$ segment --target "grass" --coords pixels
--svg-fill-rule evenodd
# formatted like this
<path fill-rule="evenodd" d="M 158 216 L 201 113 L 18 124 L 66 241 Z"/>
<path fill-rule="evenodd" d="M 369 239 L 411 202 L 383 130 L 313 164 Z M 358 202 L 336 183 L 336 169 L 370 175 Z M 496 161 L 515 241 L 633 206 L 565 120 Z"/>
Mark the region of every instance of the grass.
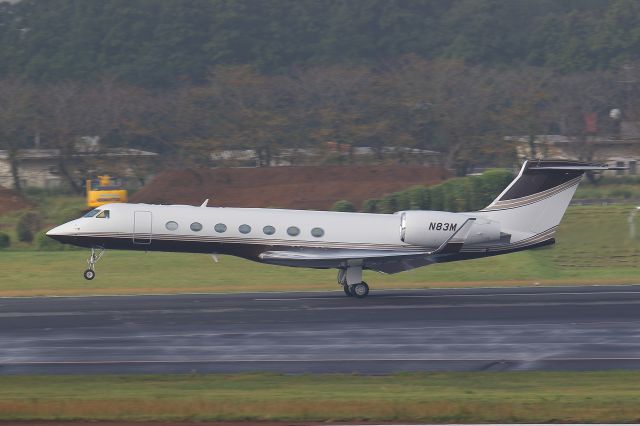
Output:
<path fill-rule="evenodd" d="M 575 195 L 575 199 L 587 199 L 600 200 L 604 199 L 625 200 L 640 200 L 640 185 L 637 183 L 621 183 L 617 184 L 604 184 L 596 185 L 582 184 L 578 189 Z"/>
<path fill-rule="evenodd" d="M 51 252 L 24 250 L 0 251 L 0 296 L 31 295 L 60 295 L 204 292 L 318 290 L 337 289 L 334 270 L 314 270 L 264 265 L 225 256 L 216 264 L 206 255 L 109 251 L 97 266 L 97 278 L 91 282 L 84 281 L 81 274 L 86 267 L 87 250 Z M 629 214 L 634 205 L 613 205 L 609 206 L 571 206 L 557 234 L 558 243 L 553 247 L 475 260 L 434 265 L 390 276 L 366 271 L 365 278 L 374 289 L 395 288 L 416 288 L 477 285 L 588 284 L 626 283 L 640 283 L 640 217 L 635 217 L 636 237 L 630 234 Z"/>
<path fill-rule="evenodd" d="M 640 176 L 619 176 L 615 177 L 611 176 L 604 177 L 602 180 L 595 184 L 585 179 L 578 188 L 574 197 L 576 199 L 587 199 L 600 200 L 604 199 L 627 200 L 640 200 Z"/>
<path fill-rule="evenodd" d="M 449 373 L 398 374 L 386 376 L 334 375 L 300 375 L 292 376 L 273 374 L 212 375 L 44 376 L 0 376 L 0 420 L 165 420 L 197 421 L 201 420 L 376 421 L 433 422 L 437 423 L 518 422 L 538 423 L 551 422 L 640 422 L 640 371 L 576 373 L 558 372 Z"/>

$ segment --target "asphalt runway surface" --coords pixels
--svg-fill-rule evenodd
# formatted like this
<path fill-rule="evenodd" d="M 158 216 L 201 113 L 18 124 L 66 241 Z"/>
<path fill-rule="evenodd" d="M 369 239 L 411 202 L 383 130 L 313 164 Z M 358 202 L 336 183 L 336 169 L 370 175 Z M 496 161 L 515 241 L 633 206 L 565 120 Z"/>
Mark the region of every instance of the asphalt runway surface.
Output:
<path fill-rule="evenodd" d="M 404 371 L 596 370 L 640 368 L 640 286 L 579 286 L 573 287 L 536 287 L 372 291 L 366 299 L 347 298 L 342 291 L 327 292 L 216 294 L 26 298 L 0 298 L 0 374 L 171 373 L 269 371 L 288 373 L 356 373 L 377 374 Z"/>

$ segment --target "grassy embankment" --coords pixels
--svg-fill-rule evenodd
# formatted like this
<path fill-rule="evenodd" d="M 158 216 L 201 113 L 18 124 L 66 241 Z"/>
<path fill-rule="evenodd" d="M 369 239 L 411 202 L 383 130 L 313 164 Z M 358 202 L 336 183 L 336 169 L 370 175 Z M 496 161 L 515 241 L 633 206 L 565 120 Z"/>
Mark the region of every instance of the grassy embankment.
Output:
<path fill-rule="evenodd" d="M 34 419 L 149 420 L 270 420 L 329 421 L 367 420 L 374 421 L 469 422 L 522 423 L 563 422 L 640 422 L 640 372 L 548 373 L 518 373 L 457 373 L 401 374 L 386 376 L 335 375 L 291 376 L 273 374 L 130 376 L 0 376 L 0 420 Z"/>
<path fill-rule="evenodd" d="M 610 200 L 627 201 L 640 200 L 640 176 L 626 176 L 622 177 L 607 177 L 597 184 L 593 184 L 585 180 L 579 187 L 574 196 L 575 199 Z"/>
<path fill-rule="evenodd" d="M 84 281 L 81 274 L 86 266 L 87 250 L 53 251 L 35 251 L 18 245 L 15 249 L 0 251 L 0 296 L 21 295 L 65 295 L 88 294 L 203 292 L 305 290 L 336 289 L 334 271 L 268 266 L 230 257 L 223 257 L 217 265 L 206 255 L 109 251 L 97 266 L 97 279 L 91 282 Z M 570 206 L 557 235 L 558 243 L 553 247 L 482 259 L 431 266 L 390 276 L 367 272 L 364 277 L 374 289 L 485 285 L 575 284 L 640 283 L 640 217 L 635 217 L 636 237 L 630 234 L 629 214 L 635 207 L 631 204 L 604 206 Z"/>

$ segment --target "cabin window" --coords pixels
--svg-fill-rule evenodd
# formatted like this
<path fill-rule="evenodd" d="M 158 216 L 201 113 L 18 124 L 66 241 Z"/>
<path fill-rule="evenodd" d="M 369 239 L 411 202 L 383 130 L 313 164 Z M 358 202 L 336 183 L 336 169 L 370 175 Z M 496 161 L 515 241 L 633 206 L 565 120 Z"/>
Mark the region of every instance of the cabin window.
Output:
<path fill-rule="evenodd" d="M 97 218 L 102 218 L 109 219 L 110 215 L 110 211 L 108 210 L 104 210 L 95 216 Z"/>
<path fill-rule="evenodd" d="M 300 230 L 298 227 L 294 226 L 290 226 L 287 230 L 287 234 L 291 236 L 296 236 L 300 234 Z"/>
<path fill-rule="evenodd" d="M 324 236 L 324 231 L 322 228 L 316 227 L 311 230 L 311 234 L 313 237 L 320 238 L 320 237 Z"/>
<path fill-rule="evenodd" d="M 203 228 L 202 224 L 198 223 L 199 222 L 195 222 L 190 225 L 190 229 L 195 232 L 198 232 L 202 230 Z"/>
<path fill-rule="evenodd" d="M 167 230 L 174 231 L 178 229 L 178 223 L 174 221 L 170 221 L 166 223 L 165 226 Z"/>
<path fill-rule="evenodd" d="M 227 226 L 226 225 L 222 223 L 219 223 L 214 226 L 214 230 L 219 233 L 223 233 L 226 232 L 227 228 Z"/>
<path fill-rule="evenodd" d="M 241 225 L 240 225 L 238 229 L 240 233 L 244 234 L 248 234 L 251 230 L 251 228 L 249 225 L 245 224 Z"/>
<path fill-rule="evenodd" d="M 98 214 L 101 210 L 97 209 L 94 209 L 88 212 L 84 215 L 82 216 L 85 218 L 90 218 Z"/>
<path fill-rule="evenodd" d="M 269 235 L 273 235 L 275 232 L 276 231 L 274 227 L 270 225 L 268 225 L 263 228 L 263 230 L 264 234 Z"/>

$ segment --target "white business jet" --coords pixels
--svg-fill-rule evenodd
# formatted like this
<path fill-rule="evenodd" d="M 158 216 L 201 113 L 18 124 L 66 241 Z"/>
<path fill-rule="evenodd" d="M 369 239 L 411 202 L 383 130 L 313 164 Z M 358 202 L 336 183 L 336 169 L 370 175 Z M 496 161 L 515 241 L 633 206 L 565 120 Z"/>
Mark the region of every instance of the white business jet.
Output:
<path fill-rule="evenodd" d="M 88 280 L 95 278 L 95 265 L 106 249 L 225 254 L 269 264 L 323 269 L 334 268 L 338 270 L 338 282 L 348 296 L 365 297 L 370 289 L 362 278 L 365 269 L 391 274 L 435 263 L 463 260 L 508 253 L 553 244 L 556 230 L 575 191 L 586 171 L 613 169 L 605 165 L 555 160 L 526 161 L 519 174 L 491 204 L 481 211 L 457 213 L 437 211 L 402 211 L 392 214 L 375 214 L 275 209 L 206 207 L 208 199 L 201 206 L 130 204 L 108 204 L 89 212 L 84 216 L 50 230 L 46 235 L 61 242 L 92 249 L 84 276 Z"/>

